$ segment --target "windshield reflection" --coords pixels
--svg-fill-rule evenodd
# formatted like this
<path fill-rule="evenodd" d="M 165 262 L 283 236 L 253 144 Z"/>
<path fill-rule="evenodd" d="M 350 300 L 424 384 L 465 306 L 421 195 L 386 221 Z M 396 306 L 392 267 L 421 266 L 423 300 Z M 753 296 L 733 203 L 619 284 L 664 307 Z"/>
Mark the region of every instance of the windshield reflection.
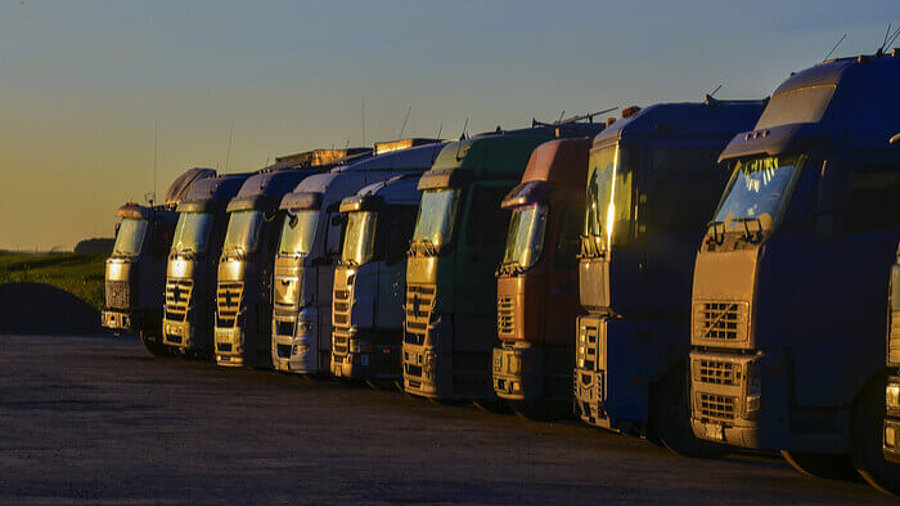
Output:
<path fill-rule="evenodd" d="M 188 212 L 182 212 L 179 217 L 174 234 L 172 251 L 181 254 L 187 253 L 200 254 L 206 252 L 211 227 L 213 219 L 212 215 L 208 213 Z"/>
<path fill-rule="evenodd" d="M 594 151 L 590 154 L 588 183 L 586 197 L 584 236 L 589 237 L 597 247 L 615 245 L 623 246 L 627 244 L 631 228 L 632 194 L 632 174 L 630 164 L 627 158 L 627 150 L 621 150 L 617 143 Z"/>
<path fill-rule="evenodd" d="M 223 248 L 223 256 L 241 256 L 249 254 L 256 250 L 259 237 L 262 220 L 262 212 L 254 210 L 233 211 L 230 218 L 227 232 Z"/>
<path fill-rule="evenodd" d="M 320 211 L 316 210 L 304 210 L 294 214 L 290 213 L 285 217 L 281 237 L 279 251 L 282 256 L 303 256 L 308 255 L 311 250 L 315 236 Z"/>
<path fill-rule="evenodd" d="M 438 250 L 442 244 L 449 243 L 453 228 L 459 193 L 457 189 L 426 190 L 422 197 L 415 228 L 413 235 L 413 243 L 424 243 Z"/>
<path fill-rule="evenodd" d="M 512 212 L 507 238 L 503 264 L 516 264 L 523 269 L 527 269 L 534 265 L 540 257 L 543 247 L 547 217 L 547 206 L 542 204 L 534 204 L 529 206 L 516 209 Z"/>
<path fill-rule="evenodd" d="M 113 250 L 113 254 L 123 256 L 135 257 L 140 254 L 144 236 L 148 225 L 146 220 L 140 219 L 126 218 L 121 221 L 118 230 Z"/>
<path fill-rule="evenodd" d="M 374 251 L 375 230 L 376 220 L 376 214 L 372 212 L 353 212 L 348 215 L 347 227 L 341 255 L 341 259 L 342 263 L 360 265 L 368 261 L 372 258 Z"/>
<path fill-rule="evenodd" d="M 791 156 L 771 156 L 739 160 L 736 165 L 723 198 L 716 213 L 715 220 L 721 222 L 736 220 L 759 220 L 761 225 L 766 228 L 774 228 L 781 218 L 789 200 L 788 196 L 805 157 L 793 155 Z"/>

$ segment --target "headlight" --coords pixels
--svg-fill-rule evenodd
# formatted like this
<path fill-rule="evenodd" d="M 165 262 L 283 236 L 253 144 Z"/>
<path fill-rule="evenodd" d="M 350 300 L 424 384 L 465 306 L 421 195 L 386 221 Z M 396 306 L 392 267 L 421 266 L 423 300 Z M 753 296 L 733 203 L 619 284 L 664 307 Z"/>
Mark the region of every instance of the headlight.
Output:
<path fill-rule="evenodd" d="M 746 374 L 746 378 L 747 384 L 745 406 L 745 413 L 748 415 L 758 412 L 760 408 L 761 390 L 761 376 L 758 370 L 758 365 L 753 362 L 747 363 Z"/>
<path fill-rule="evenodd" d="M 884 445 L 889 448 L 892 448 L 896 447 L 896 434 L 895 427 L 891 425 L 886 425 L 884 431 Z"/>
<path fill-rule="evenodd" d="M 891 410 L 900 410 L 900 384 L 896 383 L 889 383 L 886 387 L 886 395 L 885 397 L 886 407 Z"/>
<path fill-rule="evenodd" d="M 434 352 L 430 350 L 426 350 L 424 354 L 424 359 L 423 368 L 424 376 L 429 379 L 434 377 L 435 360 L 435 356 Z"/>

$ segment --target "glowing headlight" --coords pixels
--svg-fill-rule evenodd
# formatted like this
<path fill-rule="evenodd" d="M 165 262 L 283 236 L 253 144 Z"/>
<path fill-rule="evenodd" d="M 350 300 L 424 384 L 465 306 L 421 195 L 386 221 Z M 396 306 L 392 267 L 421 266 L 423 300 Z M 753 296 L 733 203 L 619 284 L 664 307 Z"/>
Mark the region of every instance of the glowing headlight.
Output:
<path fill-rule="evenodd" d="M 187 261 L 181 258 L 176 258 L 171 261 L 171 273 L 173 277 L 179 278 L 183 278 L 187 270 Z"/>
<path fill-rule="evenodd" d="M 900 409 L 900 384 L 894 383 L 889 383 L 886 387 L 886 395 L 885 399 L 887 408 L 892 410 L 896 410 Z"/>

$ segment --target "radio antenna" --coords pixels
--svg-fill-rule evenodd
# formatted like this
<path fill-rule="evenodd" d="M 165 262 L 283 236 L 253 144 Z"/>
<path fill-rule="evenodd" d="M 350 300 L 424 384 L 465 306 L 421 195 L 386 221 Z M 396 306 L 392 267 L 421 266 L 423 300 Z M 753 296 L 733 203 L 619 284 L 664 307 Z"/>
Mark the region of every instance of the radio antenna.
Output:
<path fill-rule="evenodd" d="M 842 35 L 842 36 L 826 55 L 823 61 L 827 61 L 828 59 L 838 47 L 844 40 L 846 38 L 847 34 L 846 33 Z"/>
<path fill-rule="evenodd" d="M 885 49 L 891 46 L 900 34 L 900 27 L 896 27 L 898 28 L 891 34 L 886 36 L 885 40 L 880 51 L 882 54 Z M 889 25 L 889 31 L 890 29 L 890 23 Z"/>
<path fill-rule="evenodd" d="M 723 83 L 719 83 L 711 92 L 706 95 L 710 98 L 713 98 L 716 93 L 723 87 Z"/>
<path fill-rule="evenodd" d="M 362 145 L 365 146 L 366 144 L 366 132 L 365 109 L 365 102 L 364 97 L 361 101 L 361 111 L 362 133 Z"/>
<path fill-rule="evenodd" d="M 228 167 L 232 143 L 233 131 L 233 122 L 229 126 L 229 130 L 226 154 L 224 165 L 224 171 L 226 172 L 228 171 Z"/>
<path fill-rule="evenodd" d="M 408 109 L 407 113 L 404 119 L 401 127 L 400 132 L 397 138 L 402 139 L 404 131 L 411 113 L 412 107 L 413 106 L 409 106 Z"/>
<path fill-rule="evenodd" d="M 158 164 L 159 128 L 159 122 L 158 117 L 155 121 L 155 134 L 154 157 L 153 187 L 151 202 L 151 207 L 156 200 Z"/>
<path fill-rule="evenodd" d="M 465 140 L 466 136 L 466 131 L 468 122 L 468 118 L 466 118 L 461 136 L 460 135 L 459 141 Z M 456 158 L 458 162 L 460 160 L 459 155 L 460 150 L 462 145 L 460 141 L 459 143 L 458 141 L 457 146 Z"/>

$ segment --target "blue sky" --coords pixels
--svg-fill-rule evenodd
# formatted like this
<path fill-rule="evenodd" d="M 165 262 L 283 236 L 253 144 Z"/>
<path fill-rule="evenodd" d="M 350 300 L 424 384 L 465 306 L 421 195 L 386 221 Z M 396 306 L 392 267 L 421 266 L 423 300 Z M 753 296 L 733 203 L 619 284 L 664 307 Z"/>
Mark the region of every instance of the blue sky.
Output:
<path fill-rule="evenodd" d="M 154 124 L 159 121 L 159 191 L 184 168 L 197 165 L 224 168 L 229 128 L 234 131 L 228 171 L 255 170 L 273 156 L 312 148 L 362 144 L 361 101 L 366 100 L 366 142 L 396 138 L 408 108 L 413 107 L 405 135 L 457 137 L 467 119 L 470 132 L 529 124 L 532 117 L 548 119 L 615 106 L 699 100 L 721 82 L 720 98 L 766 97 L 788 73 L 819 62 L 844 32 L 848 36 L 835 55 L 871 52 L 880 44 L 889 20 L 900 24 L 900 4 L 893 2 L 710 1 L 650 2 L 456 0 L 287 2 L 185 1 L 0 1 L 0 175 L 0 248 L 71 247 L 81 238 L 112 235 L 115 209 L 125 200 L 140 200 L 153 186 Z"/>

